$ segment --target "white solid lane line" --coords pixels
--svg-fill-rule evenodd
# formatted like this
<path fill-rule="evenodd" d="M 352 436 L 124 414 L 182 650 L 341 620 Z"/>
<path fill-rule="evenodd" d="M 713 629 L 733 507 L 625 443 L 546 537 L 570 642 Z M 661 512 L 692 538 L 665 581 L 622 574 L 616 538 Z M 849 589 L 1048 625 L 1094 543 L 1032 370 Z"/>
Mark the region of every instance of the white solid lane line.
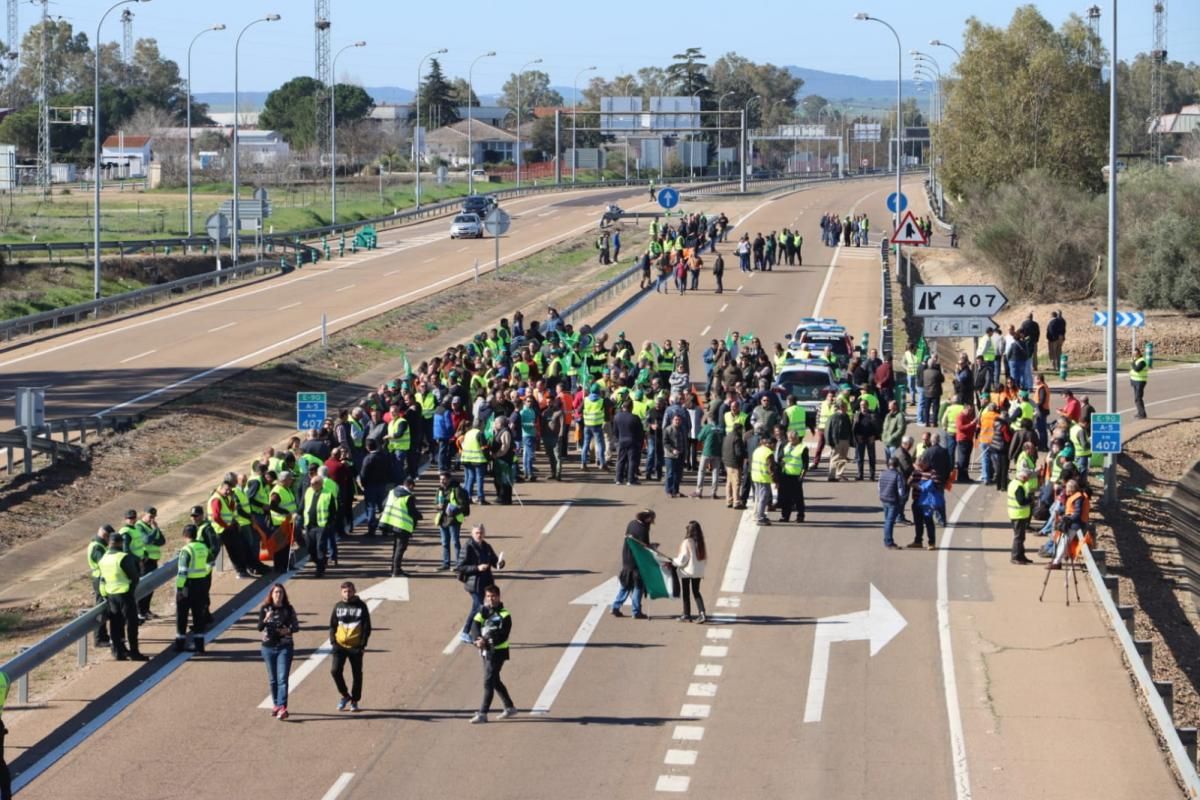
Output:
<path fill-rule="evenodd" d="M 157 349 L 152 349 L 121 360 L 119 363 L 123 364 L 139 359 L 157 352 Z"/>
<path fill-rule="evenodd" d="M 741 517 L 728 560 L 720 591 L 722 592 L 739 594 L 744 592 L 750 569 L 759 530 L 752 511 L 747 509 Z M 711 635 L 716 632 L 710 628 L 709 638 L 717 638 Z"/>
<path fill-rule="evenodd" d="M 949 552 L 958 519 L 980 484 L 973 484 L 958 503 L 948 521 L 939 543 L 937 571 L 937 620 L 945 701 L 948 717 L 952 762 L 957 800 L 968 800 L 972 797 L 954 661 L 949 614 L 948 566 Z"/>
<path fill-rule="evenodd" d="M 350 783 L 356 773 L 346 772 L 341 774 L 327 792 L 323 795 L 322 800 L 336 800 Z"/>
<path fill-rule="evenodd" d="M 461 630 L 458 630 L 454 635 L 447 646 L 443 650 L 443 655 L 452 655 L 462 643 L 460 638 Z"/>
<path fill-rule="evenodd" d="M 213 333 L 235 326 L 238 322 L 231 322 L 209 329 L 208 333 Z"/>
<path fill-rule="evenodd" d="M 701 338 L 702 337 L 707 335 L 711 328 L 711 325 L 707 325 L 700 333 Z"/>
<path fill-rule="evenodd" d="M 571 501 L 566 501 L 559 509 L 556 513 L 541 531 L 543 535 L 549 534 L 562 519 L 572 505 Z"/>
<path fill-rule="evenodd" d="M 277 310 L 281 311 L 286 310 L 300 306 L 302 303 L 298 301 L 290 304 L 279 307 Z"/>

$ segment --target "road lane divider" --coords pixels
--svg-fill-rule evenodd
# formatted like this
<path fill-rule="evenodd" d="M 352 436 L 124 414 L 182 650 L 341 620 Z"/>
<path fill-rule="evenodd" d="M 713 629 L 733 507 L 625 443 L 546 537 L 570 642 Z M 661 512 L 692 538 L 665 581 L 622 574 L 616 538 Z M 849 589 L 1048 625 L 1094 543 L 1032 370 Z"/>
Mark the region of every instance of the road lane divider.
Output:
<path fill-rule="evenodd" d="M 118 363 L 124 364 L 153 354 L 157 352 L 157 349 L 152 349 L 123 359 Z"/>
<path fill-rule="evenodd" d="M 322 800 L 336 800 L 346 788 L 354 778 L 355 773 L 349 772 L 344 772 L 339 777 L 325 794 L 322 796 Z"/>
<path fill-rule="evenodd" d="M 572 501 L 567 501 L 562 505 L 541 531 L 541 535 L 546 535 L 552 532 L 565 515 L 572 505 Z"/>

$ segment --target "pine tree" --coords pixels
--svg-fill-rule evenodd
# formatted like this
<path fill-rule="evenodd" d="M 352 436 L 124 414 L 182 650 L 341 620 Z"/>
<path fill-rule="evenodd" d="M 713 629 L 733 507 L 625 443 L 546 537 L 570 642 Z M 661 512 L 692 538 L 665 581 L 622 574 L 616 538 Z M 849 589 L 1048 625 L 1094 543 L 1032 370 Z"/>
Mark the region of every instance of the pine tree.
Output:
<path fill-rule="evenodd" d="M 419 90 L 420 102 L 420 124 L 428 129 L 450 124 L 459 120 L 452 86 L 446 79 L 437 59 L 431 59 L 428 75 Z"/>

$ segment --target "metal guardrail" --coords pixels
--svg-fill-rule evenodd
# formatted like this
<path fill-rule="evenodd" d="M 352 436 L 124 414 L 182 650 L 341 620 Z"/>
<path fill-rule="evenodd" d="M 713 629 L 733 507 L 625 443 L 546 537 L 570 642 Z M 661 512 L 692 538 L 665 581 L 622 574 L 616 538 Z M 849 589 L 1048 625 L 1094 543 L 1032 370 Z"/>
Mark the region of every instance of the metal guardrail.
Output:
<path fill-rule="evenodd" d="M 1176 728 L 1173 718 L 1173 684 L 1155 681 L 1150 671 L 1153 655 L 1151 641 L 1134 640 L 1133 635 L 1133 607 L 1119 605 L 1119 585 L 1115 576 L 1107 576 L 1104 550 L 1093 551 L 1084 544 L 1082 550 L 1093 589 L 1104 608 L 1149 714 L 1169 754 L 1173 765 L 1189 798 L 1200 798 L 1200 780 L 1196 768 L 1197 728 Z"/>
<path fill-rule="evenodd" d="M 881 353 L 894 353 L 894 313 L 891 288 L 891 278 L 889 268 L 889 253 L 890 243 L 887 237 L 883 237 L 880 244 L 881 258 L 881 292 L 880 333 Z"/>
<path fill-rule="evenodd" d="M 952 227 L 945 219 L 944 191 L 939 180 L 931 180 L 927 178 L 923 184 L 929 201 L 929 205 L 934 213 L 934 221 L 949 234 Z"/>
<path fill-rule="evenodd" d="M 24 474 L 32 474 L 34 452 L 50 454 L 52 466 L 57 464 L 60 457 L 67 456 L 83 459 L 87 456 L 83 447 L 86 443 L 88 430 L 94 429 L 98 434 L 106 428 L 119 432 L 131 429 L 135 423 L 142 419 L 142 415 L 103 416 L 91 415 L 47 421 L 43 427 L 29 434 L 21 427 L 0 434 L 0 446 L 6 449 L 5 469 L 9 475 L 13 474 L 15 462 L 14 454 L 17 449 L 23 450 Z M 79 434 L 80 441 L 78 445 L 69 442 L 70 435 L 76 430 Z M 54 433 L 61 433 L 61 442 L 53 440 Z"/>

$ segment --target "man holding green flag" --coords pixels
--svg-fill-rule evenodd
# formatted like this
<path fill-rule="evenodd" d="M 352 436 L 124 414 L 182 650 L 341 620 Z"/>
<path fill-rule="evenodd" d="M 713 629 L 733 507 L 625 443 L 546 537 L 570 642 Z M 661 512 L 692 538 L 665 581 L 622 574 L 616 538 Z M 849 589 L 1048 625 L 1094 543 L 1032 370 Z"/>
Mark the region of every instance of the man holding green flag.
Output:
<path fill-rule="evenodd" d="M 632 594 L 633 618 L 638 619 L 648 619 L 648 615 L 643 613 L 641 604 L 644 593 L 653 599 L 670 597 L 670 593 L 659 565 L 659 559 L 655 556 L 649 536 L 649 531 L 656 518 L 655 511 L 644 509 L 628 524 L 622 549 L 622 567 L 619 578 L 621 587 L 611 607 L 611 614 L 616 617 L 624 617 L 620 607 Z"/>

